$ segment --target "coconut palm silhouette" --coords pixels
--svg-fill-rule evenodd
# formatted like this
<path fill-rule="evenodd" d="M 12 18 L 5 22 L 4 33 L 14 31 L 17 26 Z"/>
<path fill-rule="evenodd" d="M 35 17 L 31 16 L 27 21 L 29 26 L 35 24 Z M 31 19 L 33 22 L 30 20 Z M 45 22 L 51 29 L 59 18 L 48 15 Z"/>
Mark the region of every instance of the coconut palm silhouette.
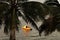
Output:
<path fill-rule="evenodd" d="M 49 6 L 45 4 L 39 3 L 41 2 L 31 1 L 24 1 L 12 0 L 9 0 L 5 1 L 0 1 L 0 23 L 1 25 L 3 20 L 5 25 L 4 29 L 4 33 L 8 34 L 9 32 L 10 34 L 10 40 L 16 40 L 15 31 L 17 30 L 18 32 L 18 28 L 19 22 L 18 16 L 22 17 L 26 22 L 27 24 L 28 22 L 31 23 L 32 27 L 34 27 L 39 33 L 40 35 L 44 30 L 46 33 L 49 33 L 49 30 L 50 32 L 53 25 L 51 24 L 55 22 L 51 21 L 54 20 L 55 21 L 52 15 L 52 12 Z M 38 28 L 36 24 L 36 21 L 37 23 L 40 19 L 43 20 L 43 24 Z M 51 16 L 47 18 L 49 19 L 44 18 L 48 15 Z M 55 24 L 54 23 L 54 25 L 55 25 Z M 50 27 L 47 27 L 48 26 Z M 55 27 L 54 28 L 55 30 Z M 46 31 L 47 31 L 48 32 L 46 32 Z"/>
<path fill-rule="evenodd" d="M 60 18 L 60 11 L 59 13 L 60 7 L 59 8 L 60 5 L 57 0 L 48 0 L 45 2 L 46 6 L 47 4 L 50 9 L 51 14 L 50 12 L 51 16 L 47 17 L 49 18 L 45 20 L 47 21 L 44 21 L 42 25 L 39 27 L 40 31 L 39 33 L 41 36 L 42 31 L 43 33 L 44 31 L 45 35 L 48 35 L 55 31 L 57 29 L 59 32 L 60 30 L 59 25 L 60 27 L 60 20 L 59 22 Z"/>

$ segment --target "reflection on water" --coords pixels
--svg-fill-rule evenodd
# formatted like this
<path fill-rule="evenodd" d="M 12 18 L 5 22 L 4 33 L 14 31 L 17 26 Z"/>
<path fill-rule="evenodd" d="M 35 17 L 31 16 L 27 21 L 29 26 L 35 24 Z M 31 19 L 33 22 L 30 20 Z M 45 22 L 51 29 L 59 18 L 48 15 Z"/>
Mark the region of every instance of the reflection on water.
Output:
<path fill-rule="evenodd" d="M 3 40 L 10 40 L 8 39 L 4 38 L 6 39 L 0 39 Z"/>
<path fill-rule="evenodd" d="M 48 36 L 42 36 L 40 37 L 37 32 L 34 31 L 32 32 L 31 30 L 31 33 L 29 34 L 29 36 L 25 36 L 22 33 L 21 29 L 19 33 L 16 33 L 16 38 L 17 40 L 60 40 L 60 33 L 57 32 L 56 30 L 55 32 Z M 0 40 L 9 40 L 9 36 L 5 35 L 5 34 L 2 35 L 2 34 L 0 35 Z M 34 32 L 34 33 L 33 32 Z"/>
<path fill-rule="evenodd" d="M 21 29 L 20 29 L 22 26 L 26 25 L 25 22 L 23 22 L 23 20 L 21 19 L 22 21 L 21 22 L 23 22 L 23 23 L 22 23 L 23 25 L 19 27 L 19 32 L 16 32 L 16 38 L 17 40 L 60 40 L 60 33 L 56 31 L 49 35 L 49 36 L 41 36 L 41 37 L 39 36 L 38 31 L 36 30 L 33 27 L 31 27 L 32 29 L 32 30 L 27 37 L 26 36 L 24 36 L 24 34 Z M 4 29 L 2 25 L 2 29 L 0 29 L 0 40 L 9 40 L 9 35 L 6 35 L 3 33 L 3 29 Z M 23 23 L 24 23 L 24 24 Z M 40 23 L 39 23 L 40 24 Z"/>
<path fill-rule="evenodd" d="M 34 35 L 28 37 L 39 37 L 39 35 L 35 35 L 33 36 Z"/>

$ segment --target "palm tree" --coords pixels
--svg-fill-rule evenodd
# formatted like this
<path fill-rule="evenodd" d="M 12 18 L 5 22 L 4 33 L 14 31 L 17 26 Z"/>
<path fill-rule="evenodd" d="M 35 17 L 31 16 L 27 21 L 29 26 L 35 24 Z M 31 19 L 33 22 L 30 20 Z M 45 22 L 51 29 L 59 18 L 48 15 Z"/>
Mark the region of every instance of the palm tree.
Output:
<path fill-rule="evenodd" d="M 45 3 L 50 9 L 51 14 L 50 12 L 51 15 L 47 20 L 43 22 L 43 24 L 39 27 L 40 31 L 39 33 L 41 36 L 42 31 L 43 33 L 44 31 L 45 35 L 48 35 L 55 31 L 57 28 L 57 31 L 60 31 L 60 26 L 59 28 L 60 24 L 60 14 L 59 10 L 60 10 L 59 4 L 57 0 L 48 0 L 50 1 L 46 1 Z"/>
<path fill-rule="evenodd" d="M 0 17 L 1 17 L 1 15 L 3 15 L 2 18 L 0 18 L 0 22 L 2 24 L 2 21 L 4 21 L 5 27 L 4 27 L 4 33 L 8 34 L 10 32 L 10 40 L 17 40 L 15 39 L 16 36 L 15 36 L 15 31 L 18 30 L 18 24 L 20 23 L 16 21 L 20 21 L 18 20 L 18 16 L 21 16 L 26 21 L 27 24 L 28 22 L 32 24 L 33 27 L 34 27 L 35 29 L 38 30 L 38 32 L 40 32 L 39 28 L 37 26 L 36 23 L 37 21 L 39 21 L 40 19 L 44 21 L 46 21 L 45 18 L 46 15 L 50 14 L 50 11 L 49 10 L 50 10 L 49 7 L 47 5 L 45 5 L 39 2 L 31 1 L 31 2 L 19 2 L 17 0 L 11 0 L 10 2 L 6 2 L 6 1 L 0 1 L 0 10 L 1 10 L 1 13 L 0 14 L 1 14 Z M 5 5 L 3 6 L 3 5 Z M 1 8 L 3 8 L 1 9 Z M 4 11 L 4 10 L 6 10 Z M 20 14 L 18 15 L 18 14 Z M 3 19 L 1 20 L 1 19 Z M 2 11 L 3 10 L 3 11 Z"/>

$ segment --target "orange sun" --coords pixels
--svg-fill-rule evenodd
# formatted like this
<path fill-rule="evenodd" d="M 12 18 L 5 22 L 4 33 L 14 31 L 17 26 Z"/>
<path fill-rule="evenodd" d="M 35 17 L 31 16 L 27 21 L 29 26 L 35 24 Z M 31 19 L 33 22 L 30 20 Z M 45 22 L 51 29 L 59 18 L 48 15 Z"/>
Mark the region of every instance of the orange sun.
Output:
<path fill-rule="evenodd" d="M 26 25 L 22 27 L 22 29 L 26 36 L 28 35 L 31 30 L 33 30 L 28 26 Z"/>

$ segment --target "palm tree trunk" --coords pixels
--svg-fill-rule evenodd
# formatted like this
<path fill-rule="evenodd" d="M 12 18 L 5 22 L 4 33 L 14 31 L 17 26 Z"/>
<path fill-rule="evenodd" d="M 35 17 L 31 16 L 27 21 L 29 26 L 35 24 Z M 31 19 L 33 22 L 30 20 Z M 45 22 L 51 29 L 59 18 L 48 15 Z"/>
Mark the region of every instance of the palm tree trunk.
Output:
<path fill-rule="evenodd" d="M 11 8 L 11 20 L 10 31 L 10 40 L 16 40 L 15 32 L 16 28 L 16 8 L 15 1 L 17 0 L 11 0 L 11 5 L 12 3 Z"/>
<path fill-rule="evenodd" d="M 11 22 L 10 31 L 10 40 L 17 40 L 15 39 L 15 35 L 16 25 L 16 19 L 15 8 L 12 8 L 11 18 Z"/>
<path fill-rule="evenodd" d="M 10 40 L 16 40 L 16 39 L 15 36 L 16 38 L 15 33 L 15 29 L 12 29 L 10 33 Z"/>

